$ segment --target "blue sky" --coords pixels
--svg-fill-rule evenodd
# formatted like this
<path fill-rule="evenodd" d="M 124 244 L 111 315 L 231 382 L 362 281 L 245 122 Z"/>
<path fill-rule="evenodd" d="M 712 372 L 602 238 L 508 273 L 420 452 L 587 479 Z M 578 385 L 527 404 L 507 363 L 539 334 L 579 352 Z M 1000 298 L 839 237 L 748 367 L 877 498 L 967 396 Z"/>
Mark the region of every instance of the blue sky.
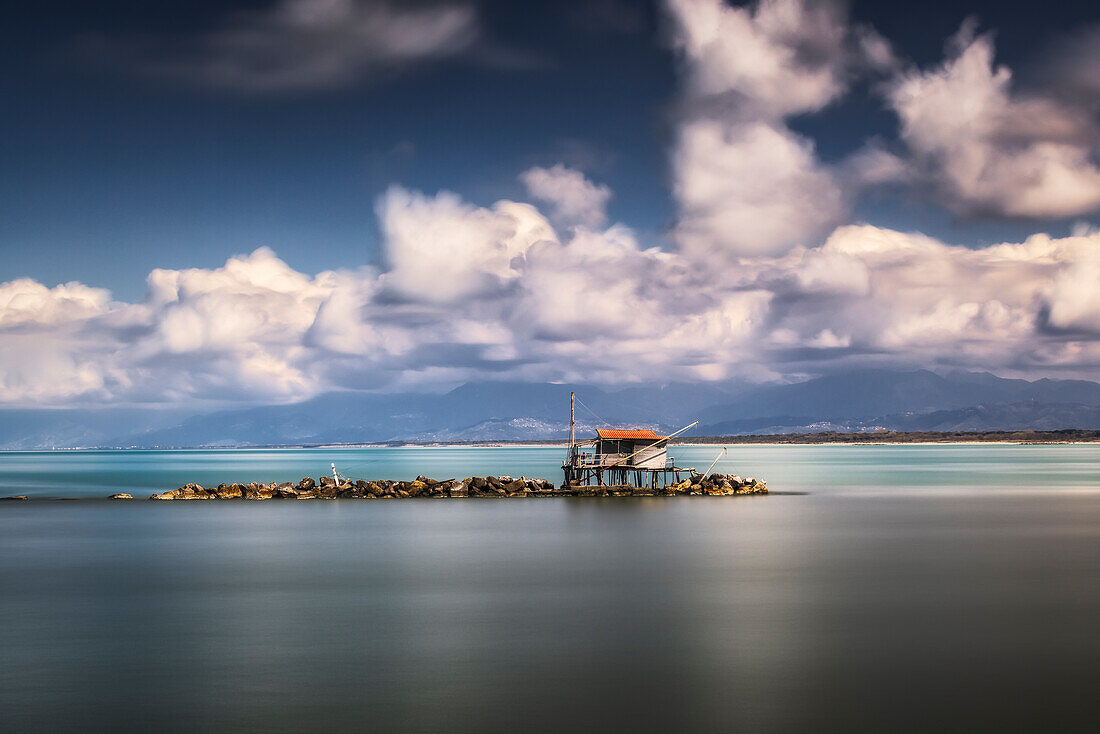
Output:
<path fill-rule="evenodd" d="M 166 3 L 137 5 L 100 18 L 57 8 L 41 10 L 23 24 L 8 25 L 5 46 L 20 74 L 5 80 L 5 107 L 19 112 L 4 117 L 3 245 L 10 250 L 4 276 L 26 275 L 50 282 L 77 279 L 107 286 L 128 297 L 140 297 L 141 281 L 152 267 L 215 266 L 233 254 L 268 244 L 298 268 L 338 267 L 366 263 L 376 254 L 373 199 L 394 181 L 428 191 L 448 187 L 484 203 L 522 191 L 516 175 L 532 165 L 570 160 L 617 184 L 616 215 L 658 235 L 671 213 L 664 181 L 660 117 L 673 92 L 672 58 L 656 39 L 652 8 L 630 33 L 581 33 L 568 13 L 551 6 L 520 13 L 506 3 L 484 9 L 484 38 L 501 49 L 502 60 L 461 59 L 367 78 L 338 89 L 267 94 L 214 90 L 176 80 L 151 79 L 103 60 L 100 49 L 82 56 L 82 39 L 92 32 L 118 38 L 145 33 L 180 35 L 180 29 L 214 27 L 225 14 L 221 4 Z"/>
<path fill-rule="evenodd" d="M 537 282 L 567 294 L 591 291 L 566 275 L 599 266 L 631 276 L 617 302 L 580 309 L 605 315 L 656 288 L 659 312 L 725 345 L 716 352 L 661 343 L 650 348 L 679 356 L 636 369 L 626 379 L 794 379 L 869 360 L 907 366 L 959 366 L 1027 375 L 1095 375 L 1094 304 L 1089 294 L 1100 188 L 1097 182 L 1100 19 L 1091 3 L 919 3 L 680 0 L 650 3 L 385 2 L 380 0 L 283 0 L 276 2 L 111 2 L 92 8 L 50 1 L 4 10 L 0 75 L 0 281 L 9 284 L 6 347 L 32 345 L 75 386 L 62 391 L 36 388 L 26 365 L 8 373 L 4 401 L 32 405 L 83 401 L 288 400 L 331 389 L 434 384 L 499 374 L 518 379 L 613 379 L 609 366 L 639 347 L 613 317 L 548 323 L 538 307 L 564 314 L 578 302 L 524 302 Z M 225 309 L 256 309 L 254 321 L 301 331 L 294 345 L 275 346 L 238 325 L 259 373 L 197 375 L 183 364 L 226 348 L 203 319 L 220 320 L 216 307 L 184 304 L 186 293 L 211 290 L 249 267 L 302 286 L 281 316 L 227 298 Z M 944 295 L 902 305 L 888 324 L 856 319 L 837 288 L 877 299 L 922 277 L 937 278 Z M 925 253 L 923 235 L 940 247 L 895 284 L 893 259 L 869 260 L 867 241 Z M 337 341 L 388 349 L 387 358 L 363 367 L 350 347 L 318 346 L 338 301 L 347 312 Z M 1001 300 L 999 243 L 1018 245 L 1009 260 L 1028 263 L 1021 292 Z M 330 349 L 348 363 L 323 375 L 294 361 Z M 146 277 L 157 268 L 176 274 L 164 311 Z M 423 297 L 432 280 L 474 279 L 486 288 L 437 287 L 459 301 Z M 120 356 L 110 364 L 86 346 L 102 336 Z M 1058 256 L 1025 244 L 1035 233 L 1055 239 Z M 528 311 L 529 334 L 500 316 Z M 589 349 L 581 360 L 568 345 L 570 328 Z M 764 340 L 758 360 L 730 356 Z M 547 171 L 540 194 L 522 175 Z M 1055 281 L 1074 296 L 1064 303 L 1050 294 Z M 959 296 L 972 277 L 981 285 L 970 301 Z M 182 340 L 165 325 L 185 323 L 191 336 Z M 203 284 L 179 290 L 189 268 Z M 429 263 L 456 252 L 451 271 Z M 689 308 L 677 289 L 703 294 Z M 981 253 L 974 264 L 953 245 Z M 438 336 L 468 329 L 460 340 Z"/>
<path fill-rule="evenodd" d="M 357 265 L 377 260 L 377 227 L 371 203 L 393 181 L 424 191 L 454 189 L 478 204 L 522 195 L 516 175 L 532 165 L 573 164 L 614 188 L 611 218 L 629 223 L 648 241 L 659 243 L 676 215 L 669 197 L 667 156 L 676 97 L 675 59 L 662 28 L 662 9 L 647 3 L 605 3 L 587 12 L 584 3 L 488 3 L 478 6 L 483 40 L 500 59 L 464 57 L 376 74 L 339 88 L 260 94 L 218 89 L 141 73 L 142 57 L 115 59 L 88 39 L 121 46 L 141 36 L 166 44 L 214 29 L 231 14 L 230 3 L 106 3 L 96 10 L 49 2 L 8 9 L 3 34 L 4 62 L 0 215 L 4 280 L 25 275 L 49 284 L 75 280 L 110 288 L 118 297 L 141 298 L 145 276 L 153 267 L 215 267 L 232 255 L 267 244 L 295 268 L 313 270 Z M 998 59 L 1009 64 L 1038 64 L 1042 46 L 1096 18 L 1090 3 L 1056 3 L 1037 14 L 1032 3 L 920 3 L 919 11 L 905 4 L 856 2 L 852 19 L 871 24 L 919 65 L 939 60 L 945 40 L 969 14 L 996 31 Z M 900 229 L 918 229 L 958 244 L 981 244 L 1025 237 L 1033 222 L 961 218 L 897 193 L 867 197 L 856 206 L 853 217 Z M 849 154 L 871 135 L 896 138 L 897 119 L 865 88 L 795 128 L 812 136 L 825 160 Z M 1046 231 L 1066 233 L 1072 219 L 1051 222 Z M 271 6 L 255 2 L 236 4 L 240 9 Z"/>

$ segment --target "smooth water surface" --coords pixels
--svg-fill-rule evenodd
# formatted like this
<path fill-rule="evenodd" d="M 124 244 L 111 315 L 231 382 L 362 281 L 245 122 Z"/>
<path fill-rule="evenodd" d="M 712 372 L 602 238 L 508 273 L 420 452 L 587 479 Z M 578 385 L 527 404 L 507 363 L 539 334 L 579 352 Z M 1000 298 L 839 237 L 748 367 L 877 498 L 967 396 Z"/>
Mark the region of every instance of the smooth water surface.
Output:
<path fill-rule="evenodd" d="M 33 498 L 105 497 L 119 491 L 143 497 L 194 482 L 206 486 L 236 482 L 296 481 L 302 477 L 329 474 L 333 462 L 341 474 L 354 478 L 410 480 L 421 474 L 440 479 L 502 474 L 546 478 L 560 483 L 564 447 L 501 447 L 332 448 L 312 449 L 73 451 L 0 452 L 0 496 L 23 494 Z M 1100 485 L 1100 444 L 991 445 L 732 445 L 713 470 L 765 479 L 772 491 L 899 494 L 913 492 L 925 497 L 931 492 L 954 494 L 982 491 L 1008 493 L 1095 491 Z M 670 450 L 678 465 L 705 470 L 719 454 L 719 447 L 675 446 Z"/>
<path fill-rule="evenodd" d="M 753 446 L 732 448 L 718 468 L 765 478 L 776 494 L 760 497 L 155 503 L 33 501 L 0 503 L 0 727 L 5 731 L 523 731 L 1094 730 L 1100 707 L 1100 445 L 1051 446 Z M 0 455 L 0 494 L 101 497 L 119 489 L 145 494 L 182 484 L 318 476 L 332 460 L 356 476 L 401 478 L 501 473 L 558 478 L 560 449 L 445 449 L 21 453 Z M 717 450 L 691 446 L 673 451 L 682 462 L 705 468 Z"/>

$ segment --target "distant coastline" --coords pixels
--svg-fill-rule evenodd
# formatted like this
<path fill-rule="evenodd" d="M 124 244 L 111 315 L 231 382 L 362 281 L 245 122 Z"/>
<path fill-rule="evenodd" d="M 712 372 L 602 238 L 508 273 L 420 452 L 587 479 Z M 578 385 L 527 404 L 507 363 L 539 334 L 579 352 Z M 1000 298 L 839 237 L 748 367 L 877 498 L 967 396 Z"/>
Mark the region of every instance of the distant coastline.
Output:
<path fill-rule="evenodd" d="M 999 443 L 1006 444 L 1033 444 L 1091 443 L 1100 442 L 1100 430 L 1063 429 L 1048 431 L 1024 430 L 1020 431 L 940 432 L 921 431 L 917 432 L 889 431 L 842 433 L 838 432 L 680 437 L 670 441 L 670 445 L 726 445 L 749 444 L 772 445 L 829 445 L 918 444 L 922 443 L 949 444 Z M 339 448 L 496 447 L 567 447 L 568 441 L 551 441 L 542 440 L 447 441 L 404 441 L 345 444 L 311 444 L 302 448 Z"/>
<path fill-rule="evenodd" d="M 828 432 L 704 437 L 691 437 L 675 442 L 682 444 L 900 444 L 926 443 L 949 444 L 999 443 L 1017 444 L 1026 443 L 1085 443 L 1100 442 L 1100 430 L 1063 429 L 1047 431 L 1030 430 L 1010 431 L 950 431 L 944 432 L 920 431 Z"/>
<path fill-rule="evenodd" d="M 948 431 L 944 432 L 920 431 L 830 432 L 678 437 L 669 442 L 672 446 L 790 445 L 868 445 L 937 444 L 941 445 L 1004 444 L 1061 444 L 1100 443 L 1100 430 L 1064 429 L 1045 431 L 1032 430 L 1010 431 Z M 494 447 L 565 448 L 569 442 L 543 439 L 519 440 L 405 440 L 382 442 L 317 443 L 166 446 L 94 446 L 51 448 L 1 449 L 0 453 L 28 453 L 41 452 L 195 450 L 209 451 L 224 450 L 398 448 L 490 448 Z"/>

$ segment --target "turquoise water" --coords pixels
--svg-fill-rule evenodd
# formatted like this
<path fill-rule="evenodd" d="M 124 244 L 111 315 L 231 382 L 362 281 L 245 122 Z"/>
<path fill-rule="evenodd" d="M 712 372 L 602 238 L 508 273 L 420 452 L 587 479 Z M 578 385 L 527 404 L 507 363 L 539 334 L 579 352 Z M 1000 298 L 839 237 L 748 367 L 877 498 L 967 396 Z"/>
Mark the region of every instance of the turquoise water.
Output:
<path fill-rule="evenodd" d="M 1097 715 L 1100 601 L 1100 445 L 1071 446 L 756 446 L 731 448 L 720 470 L 764 477 L 776 495 L 736 497 L 290 502 L 6 502 L 0 508 L 0 731 L 382 731 L 386 732 L 643 731 L 1094 731 Z M 95 498 L 123 489 L 138 496 L 192 481 L 274 480 L 321 474 L 332 460 L 348 474 L 397 478 L 503 473 L 556 478 L 561 450 L 533 448 L 21 453 L 0 454 L 0 494 Z M 717 450 L 692 446 L 673 451 L 683 462 L 705 468 Z"/>
<path fill-rule="evenodd" d="M 411 480 L 420 473 L 440 480 L 485 474 L 540 477 L 560 483 L 563 449 L 552 447 L 504 447 L 494 448 L 402 448 L 138 451 L 0 452 L 0 495 L 24 494 L 37 498 L 103 497 L 119 491 L 142 497 L 193 482 L 206 486 L 235 482 L 295 481 L 304 476 L 328 474 L 332 462 L 342 474 L 355 478 Z M 1100 444 L 1069 445 L 731 446 L 714 470 L 766 479 L 771 490 L 841 494 L 971 493 L 1092 492 L 1100 488 Z M 677 446 L 671 451 L 679 465 L 706 469 L 718 454 L 717 447 Z"/>

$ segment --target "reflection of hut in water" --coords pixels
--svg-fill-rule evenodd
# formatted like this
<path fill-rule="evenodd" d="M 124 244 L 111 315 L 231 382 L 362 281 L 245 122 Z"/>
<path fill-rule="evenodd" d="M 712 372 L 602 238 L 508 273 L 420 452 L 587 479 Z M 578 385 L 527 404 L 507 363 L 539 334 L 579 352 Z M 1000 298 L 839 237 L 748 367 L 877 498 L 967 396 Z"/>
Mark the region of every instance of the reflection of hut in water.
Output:
<path fill-rule="evenodd" d="M 598 429 L 594 438 L 578 442 L 575 438 L 575 424 L 571 405 L 569 456 L 563 466 L 565 477 L 564 486 L 632 485 L 638 487 L 660 488 L 679 481 L 681 472 L 692 472 L 693 470 L 675 466 L 675 460 L 667 454 L 668 439 L 688 429 L 683 429 L 670 436 L 659 435 L 650 429 Z"/>

